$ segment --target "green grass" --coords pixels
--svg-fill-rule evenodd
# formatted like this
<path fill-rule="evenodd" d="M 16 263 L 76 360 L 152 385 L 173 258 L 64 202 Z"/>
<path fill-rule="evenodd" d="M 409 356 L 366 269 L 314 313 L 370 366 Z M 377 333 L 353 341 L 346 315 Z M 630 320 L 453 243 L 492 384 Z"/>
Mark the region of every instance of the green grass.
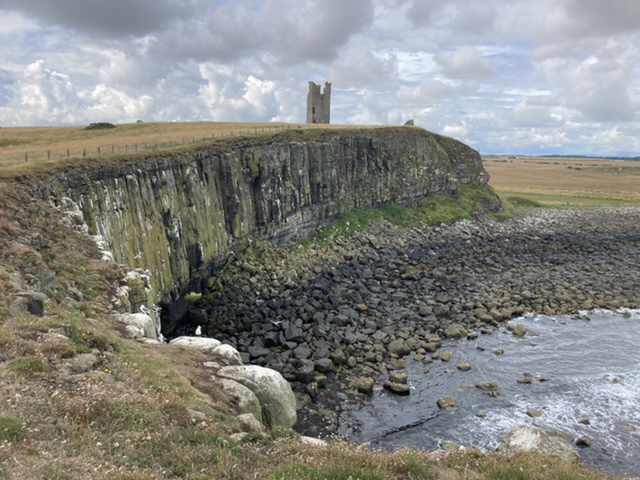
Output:
<path fill-rule="evenodd" d="M 0 443 L 7 442 L 15 442 L 24 439 L 25 430 L 24 425 L 19 418 L 12 414 L 0 414 Z"/>
<path fill-rule="evenodd" d="M 32 373 L 42 373 L 48 371 L 48 366 L 42 358 L 34 356 L 25 356 L 16 358 L 10 361 L 8 365 L 10 369 L 16 373 L 24 375 Z"/>
<path fill-rule="evenodd" d="M 312 243 L 322 243 L 332 238 L 351 235 L 365 230 L 374 219 L 382 218 L 399 228 L 404 229 L 423 224 L 429 225 L 450 224 L 465 219 L 472 220 L 475 212 L 482 210 L 495 209 L 496 198 L 490 190 L 463 186 L 457 195 L 430 194 L 416 202 L 406 206 L 394 204 L 381 209 L 359 209 L 351 211 L 343 216 L 333 224 L 320 232 L 312 239 Z M 504 212 L 489 213 L 498 220 L 503 218 Z"/>

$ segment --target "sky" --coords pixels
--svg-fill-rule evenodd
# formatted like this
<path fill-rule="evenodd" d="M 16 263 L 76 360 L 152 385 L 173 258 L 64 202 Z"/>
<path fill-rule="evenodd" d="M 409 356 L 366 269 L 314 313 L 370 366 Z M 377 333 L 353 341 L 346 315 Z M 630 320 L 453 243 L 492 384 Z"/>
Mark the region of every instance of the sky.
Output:
<path fill-rule="evenodd" d="M 640 155 L 640 0 L 0 0 L 0 126 L 77 125 L 106 121 L 114 123 L 191 121 L 284 122 L 304 123 L 308 82 L 332 82 L 332 124 L 402 125 L 409 118 L 425 129 L 460 139 L 485 154 L 529 154 Z"/>

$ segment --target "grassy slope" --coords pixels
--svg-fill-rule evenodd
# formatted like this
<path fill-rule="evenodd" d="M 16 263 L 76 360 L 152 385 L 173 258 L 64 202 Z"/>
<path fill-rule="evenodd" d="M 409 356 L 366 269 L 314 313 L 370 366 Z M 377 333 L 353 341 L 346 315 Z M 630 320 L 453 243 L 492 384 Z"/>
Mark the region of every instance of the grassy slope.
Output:
<path fill-rule="evenodd" d="M 423 452 L 408 451 L 387 455 L 336 442 L 326 449 L 300 444 L 292 433 L 279 431 L 264 439 L 252 434 L 246 442 L 236 443 L 228 435 L 239 430 L 232 405 L 207 384 L 206 372 L 198 371 L 203 355 L 183 349 L 145 346 L 123 338 L 120 329 L 108 314 L 108 303 L 122 273 L 113 265 L 101 262 L 96 248 L 87 239 L 63 224 L 61 214 L 40 201 L 30 197 L 24 179 L 0 183 L 0 379 L 0 479 L 97 479 L 121 480 L 171 478 L 373 479 L 438 478 L 446 479 L 557 478 L 606 478 L 555 460 L 538 456 L 505 457 L 456 452 L 436 458 Z M 55 274 L 47 294 L 46 317 L 13 312 L 10 305 L 18 288 L 15 284 L 18 274 L 27 284 L 45 276 L 48 270 Z M 93 372 L 67 376 L 61 367 L 65 362 L 96 349 L 104 354 Z M 394 207 L 387 214 L 402 220 L 407 215 Z M 81 291 L 81 301 L 69 301 L 68 293 Z"/>

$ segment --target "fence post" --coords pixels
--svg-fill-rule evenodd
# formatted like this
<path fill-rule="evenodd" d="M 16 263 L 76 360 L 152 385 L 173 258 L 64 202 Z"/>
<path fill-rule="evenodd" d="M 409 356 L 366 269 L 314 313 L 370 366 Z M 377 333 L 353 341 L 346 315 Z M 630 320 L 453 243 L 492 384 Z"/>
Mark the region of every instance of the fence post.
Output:
<path fill-rule="evenodd" d="M 112 155 L 114 152 L 114 145 L 112 145 Z"/>
<path fill-rule="evenodd" d="M 83 158 L 86 157 L 86 149 L 83 149 Z"/>
<path fill-rule="evenodd" d="M 25 162 L 29 161 L 28 160 L 28 152 L 25 152 Z"/>
<path fill-rule="evenodd" d="M 71 157 L 70 156 L 70 152 L 68 148 L 67 150 L 67 158 Z"/>
<path fill-rule="evenodd" d="M 98 149 L 98 154 L 100 157 L 101 153 L 101 147 L 97 147 Z"/>
<path fill-rule="evenodd" d="M 48 150 L 47 157 L 48 160 L 50 160 L 50 152 L 51 154 L 50 150 Z"/>
<path fill-rule="evenodd" d="M 135 145 L 135 152 L 137 152 L 138 148 L 137 143 Z"/>
<path fill-rule="evenodd" d="M 128 152 L 128 145 L 125 145 L 125 152 Z"/>

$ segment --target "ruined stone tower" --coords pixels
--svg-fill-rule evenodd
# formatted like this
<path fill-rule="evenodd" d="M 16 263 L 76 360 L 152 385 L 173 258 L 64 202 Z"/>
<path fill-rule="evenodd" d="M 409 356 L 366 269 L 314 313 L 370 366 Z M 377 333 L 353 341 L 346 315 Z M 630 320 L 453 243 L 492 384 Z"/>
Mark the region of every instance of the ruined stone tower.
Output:
<path fill-rule="evenodd" d="M 321 94 L 321 86 L 317 85 L 313 82 L 309 82 L 309 91 L 307 99 L 307 119 L 306 123 L 323 123 L 330 124 L 330 118 L 331 88 L 331 83 L 325 81 L 324 90 Z"/>

